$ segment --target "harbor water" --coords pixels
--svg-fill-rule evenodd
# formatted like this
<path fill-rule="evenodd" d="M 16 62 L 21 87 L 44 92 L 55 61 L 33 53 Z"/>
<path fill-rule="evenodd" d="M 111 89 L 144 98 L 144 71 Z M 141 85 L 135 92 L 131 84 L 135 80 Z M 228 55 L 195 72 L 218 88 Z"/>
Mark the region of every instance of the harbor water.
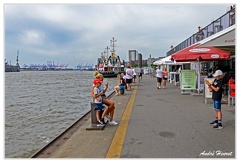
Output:
<path fill-rule="evenodd" d="M 77 120 L 90 110 L 90 103 L 92 100 L 91 93 L 91 89 L 93 78 L 93 71 L 23 71 L 21 72 L 5 73 L 5 158 L 28 158 L 50 142 L 53 139 L 65 130 Z M 107 95 L 113 91 L 113 87 L 117 84 L 117 78 L 105 78 L 104 81 L 109 83 L 109 88 L 107 92 Z"/>

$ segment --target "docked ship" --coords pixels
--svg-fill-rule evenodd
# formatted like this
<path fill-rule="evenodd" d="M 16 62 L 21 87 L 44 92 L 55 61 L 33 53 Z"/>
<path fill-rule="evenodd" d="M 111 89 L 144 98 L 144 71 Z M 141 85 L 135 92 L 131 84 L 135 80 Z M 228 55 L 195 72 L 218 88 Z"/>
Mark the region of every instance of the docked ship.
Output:
<path fill-rule="evenodd" d="M 114 39 L 114 36 L 111 41 L 110 39 L 110 45 L 112 48 L 112 50 L 111 51 L 109 47 L 105 48 L 107 49 L 101 54 L 101 58 L 98 58 L 97 70 L 106 78 L 115 77 L 117 77 L 118 74 L 124 72 L 124 63 L 122 62 L 121 61 L 119 56 L 117 54 L 116 56 L 115 47 L 115 42 L 118 41 Z M 109 49 L 110 51 L 110 56 L 109 53 Z"/>
<path fill-rule="evenodd" d="M 9 64 L 5 58 L 5 72 L 20 72 L 20 67 L 18 62 L 19 60 L 18 61 L 19 50 L 17 53 L 17 57 L 16 61 L 17 61 L 16 65 L 11 65 L 10 62 Z"/>

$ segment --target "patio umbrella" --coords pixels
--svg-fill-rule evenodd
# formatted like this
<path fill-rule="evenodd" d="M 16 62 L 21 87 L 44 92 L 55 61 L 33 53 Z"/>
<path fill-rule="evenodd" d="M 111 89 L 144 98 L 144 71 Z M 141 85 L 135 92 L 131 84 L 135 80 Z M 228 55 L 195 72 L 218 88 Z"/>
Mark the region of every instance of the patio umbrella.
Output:
<path fill-rule="evenodd" d="M 179 51 L 172 55 L 171 59 L 177 62 L 196 61 L 199 63 L 199 69 L 200 67 L 200 61 L 212 61 L 228 59 L 230 56 L 230 52 L 225 51 L 215 47 L 210 46 L 202 47 L 197 47 L 201 44 L 198 43 L 193 45 L 192 45 L 184 49 Z M 200 91 L 200 71 L 198 68 L 198 94 Z"/>
<path fill-rule="evenodd" d="M 210 46 L 202 47 L 196 47 L 200 45 L 201 44 L 194 44 L 184 49 L 179 51 L 172 55 L 171 59 L 177 62 L 196 61 L 211 61 L 227 59 L 230 57 L 230 52 L 225 51 L 215 47 Z"/>

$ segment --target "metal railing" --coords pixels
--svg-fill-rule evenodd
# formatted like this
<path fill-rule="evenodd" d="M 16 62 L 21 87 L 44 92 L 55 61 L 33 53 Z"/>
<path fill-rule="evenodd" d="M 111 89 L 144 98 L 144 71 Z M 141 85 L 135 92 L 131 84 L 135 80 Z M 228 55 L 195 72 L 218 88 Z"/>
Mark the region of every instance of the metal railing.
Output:
<path fill-rule="evenodd" d="M 166 57 L 167 56 L 171 55 L 189 46 L 206 38 L 216 33 L 220 32 L 220 31 L 229 27 L 234 24 L 235 24 L 236 15 L 235 12 L 235 8 L 232 8 L 234 9 L 228 11 L 228 12 L 205 27 L 203 28 L 199 31 L 195 33 L 187 39 L 175 47 L 174 47 L 169 51 L 166 53 Z"/>

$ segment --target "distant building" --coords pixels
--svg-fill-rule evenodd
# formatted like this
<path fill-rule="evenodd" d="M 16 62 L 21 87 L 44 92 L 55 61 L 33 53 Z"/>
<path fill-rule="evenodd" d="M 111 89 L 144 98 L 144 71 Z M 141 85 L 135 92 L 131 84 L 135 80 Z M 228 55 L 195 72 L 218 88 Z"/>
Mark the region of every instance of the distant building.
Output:
<path fill-rule="evenodd" d="M 164 58 L 165 57 L 152 58 L 150 53 L 149 57 L 150 58 L 148 58 L 144 60 L 143 61 L 143 57 L 141 53 L 137 53 L 139 52 L 136 50 L 129 50 L 129 60 L 124 64 L 126 68 L 129 64 L 132 68 L 132 66 L 137 65 L 138 65 L 139 68 L 142 68 L 143 66 L 144 64 L 144 66 L 148 65 L 150 67 L 154 61 L 155 62 L 157 60 L 162 59 L 160 58 Z"/>
<path fill-rule="evenodd" d="M 138 53 L 138 64 L 139 68 L 142 68 L 142 54 L 140 53 Z"/>
<path fill-rule="evenodd" d="M 137 51 L 135 50 L 129 50 L 129 61 L 136 61 Z"/>
<path fill-rule="evenodd" d="M 135 64 L 136 60 L 136 57 L 138 53 L 136 50 L 129 50 L 129 62 L 130 66 L 134 66 L 132 65 Z"/>

